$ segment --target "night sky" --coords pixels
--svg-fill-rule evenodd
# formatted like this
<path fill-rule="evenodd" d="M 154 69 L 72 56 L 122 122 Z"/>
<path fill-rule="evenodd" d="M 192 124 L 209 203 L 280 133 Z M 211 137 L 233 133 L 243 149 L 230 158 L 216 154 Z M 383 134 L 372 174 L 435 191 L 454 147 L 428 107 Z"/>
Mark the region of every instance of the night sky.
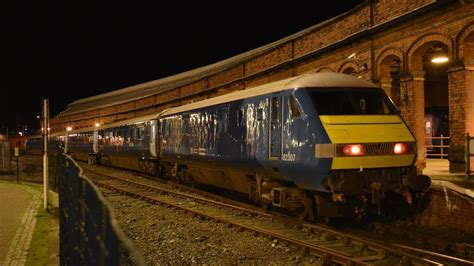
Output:
<path fill-rule="evenodd" d="M 217 62 L 280 39 L 354 8 L 364 0 L 337 0 L 323 3 L 332 7 L 323 7 L 320 1 L 152 1 L 103 1 L 99 0 L 63 1 L 47 1 L 9 1 L 15 3 L 9 5 L 3 1 L 0 5 L 0 63 L 2 67 L 0 74 L 0 133 L 7 125 L 11 130 L 18 124 L 37 129 L 37 116 L 41 111 L 41 98 L 49 98 L 51 117 L 55 116 L 73 101 L 90 96 L 157 79 Z"/>

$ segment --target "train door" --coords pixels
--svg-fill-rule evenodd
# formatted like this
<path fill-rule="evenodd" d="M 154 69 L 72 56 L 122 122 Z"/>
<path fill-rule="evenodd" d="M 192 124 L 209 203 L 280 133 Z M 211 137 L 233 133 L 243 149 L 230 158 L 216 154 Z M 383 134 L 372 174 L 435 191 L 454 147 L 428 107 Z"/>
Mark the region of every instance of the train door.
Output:
<path fill-rule="evenodd" d="M 93 153 L 97 154 L 99 152 L 99 148 L 98 145 L 99 145 L 98 141 L 98 137 L 99 135 L 97 130 L 93 132 Z"/>
<path fill-rule="evenodd" d="M 269 137 L 269 159 L 273 160 L 277 160 L 281 159 L 282 140 L 282 100 L 281 96 L 271 97 L 270 106 L 270 114 Z"/>
<path fill-rule="evenodd" d="M 157 130 L 157 120 L 152 120 L 150 123 L 150 139 L 149 146 L 151 154 L 153 157 L 157 157 L 157 141 L 156 143 L 157 136 L 156 136 L 158 131 Z"/>

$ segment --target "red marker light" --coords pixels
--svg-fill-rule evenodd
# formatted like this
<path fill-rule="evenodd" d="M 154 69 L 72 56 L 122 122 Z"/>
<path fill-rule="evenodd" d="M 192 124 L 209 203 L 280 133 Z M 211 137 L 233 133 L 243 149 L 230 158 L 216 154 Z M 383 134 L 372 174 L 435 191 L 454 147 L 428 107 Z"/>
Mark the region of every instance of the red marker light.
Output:
<path fill-rule="evenodd" d="M 343 149 L 343 153 L 347 156 L 360 156 L 364 154 L 364 150 L 362 145 L 358 144 L 353 144 L 355 145 L 346 145 Z"/>
<path fill-rule="evenodd" d="M 398 155 L 403 154 L 405 154 L 407 151 L 407 145 L 404 143 L 396 143 L 394 146 L 393 150 L 394 154 Z"/>

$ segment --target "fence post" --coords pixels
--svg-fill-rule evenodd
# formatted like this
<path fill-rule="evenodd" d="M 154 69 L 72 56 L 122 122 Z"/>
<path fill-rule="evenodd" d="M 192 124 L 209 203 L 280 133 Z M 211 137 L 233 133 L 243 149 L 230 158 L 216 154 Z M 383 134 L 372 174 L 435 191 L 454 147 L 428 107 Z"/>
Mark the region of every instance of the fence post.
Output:
<path fill-rule="evenodd" d="M 443 134 L 441 134 L 441 143 L 440 141 L 441 147 L 441 153 L 440 151 L 441 155 L 441 159 L 443 159 L 444 155 L 443 157 L 444 154 L 443 149 L 444 144 L 443 141 Z"/>
<path fill-rule="evenodd" d="M 465 151 L 466 163 L 466 181 L 468 181 L 470 177 L 470 158 L 471 154 L 470 147 L 470 138 L 469 133 L 466 133 L 466 147 Z"/>

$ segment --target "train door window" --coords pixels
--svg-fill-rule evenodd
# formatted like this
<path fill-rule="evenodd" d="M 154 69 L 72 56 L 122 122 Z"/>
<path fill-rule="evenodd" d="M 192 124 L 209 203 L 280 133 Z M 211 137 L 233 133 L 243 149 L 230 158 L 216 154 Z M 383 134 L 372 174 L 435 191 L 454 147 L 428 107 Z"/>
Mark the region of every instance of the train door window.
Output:
<path fill-rule="evenodd" d="M 280 97 L 273 97 L 272 100 L 271 104 L 271 108 L 272 122 L 276 122 L 280 121 L 281 114 L 280 111 L 281 110 L 280 105 Z"/>
<path fill-rule="evenodd" d="M 217 132 L 219 133 L 223 133 L 227 132 L 228 116 L 228 110 L 226 109 L 222 109 L 218 116 L 218 122 L 217 127 L 218 125 Z"/>
<path fill-rule="evenodd" d="M 136 138 L 136 128 L 135 126 L 131 126 L 130 130 L 132 131 L 130 132 L 131 138 L 135 140 Z"/>
<path fill-rule="evenodd" d="M 243 119 L 244 121 L 243 116 L 244 114 L 243 109 L 239 109 L 237 113 L 237 126 L 242 126 L 243 124 Z"/>
<path fill-rule="evenodd" d="M 281 152 L 282 144 L 281 146 L 282 141 L 281 120 L 282 111 L 281 104 L 281 96 L 276 96 L 271 98 L 270 115 L 269 139 L 269 158 L 273 160 L 281 158 L 282 150 Z"/>
<path fill-rule="evenodd" d="M 98 134 L 99 145 L 103 145 L 104 143 L 104 135 L 105 137 L 104 131 L 99 131 Z"/>
<path fill-rule="evenodd" d="M 296 100 L 292 95 L 289 100 L 289 105 L 291 113 L 291 117 L 294 119 L 297 119 L 302 117 L 299 105 Z"/>

